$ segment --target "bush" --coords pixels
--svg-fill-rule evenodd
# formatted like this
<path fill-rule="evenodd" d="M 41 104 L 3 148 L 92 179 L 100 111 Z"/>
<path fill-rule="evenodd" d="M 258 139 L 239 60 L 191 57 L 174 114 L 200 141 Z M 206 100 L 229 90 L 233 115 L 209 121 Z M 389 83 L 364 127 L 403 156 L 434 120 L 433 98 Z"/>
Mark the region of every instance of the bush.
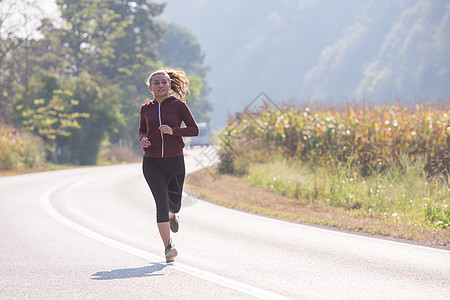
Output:
<path fill-rule="evenodd" d="M 28 132 L 20 132 L 13 128 L 4 125 L 0 125 L 0 170 L 20 170 L 29 168 L 33 168 L 41 166 L 45 163 L 44 156 L 45 158 L 44 145 L 42 139 Z"/>

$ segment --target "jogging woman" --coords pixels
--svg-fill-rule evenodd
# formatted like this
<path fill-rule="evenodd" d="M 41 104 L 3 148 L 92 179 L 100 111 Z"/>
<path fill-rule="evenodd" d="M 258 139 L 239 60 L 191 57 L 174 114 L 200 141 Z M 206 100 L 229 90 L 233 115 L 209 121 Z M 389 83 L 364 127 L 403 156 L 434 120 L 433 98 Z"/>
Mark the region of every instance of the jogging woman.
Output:
<path fill-rule="evenodd" d="M 183 152 L 184 144 L 182 136 L 197 136 L 199 131 L 197 124 L 186 103 L 182 101 L 189 92 L 189 82 L 184 72 L 172 70 L 158 70 L 150 75 L 146 81 L 154 99 L 142 105 L 140 111 L 139 138 L 144 151 L 143 164 L 143 173 L 155 200 L 156 210 L 157 226 L 165 248 L 166 262 L 173 262 L 178 253 L 170 236 L 170 231 L 177 232 L 179 227 L 178 216 L 174 215 L 180 211 L 183 186 L 185 175 L 185 168 Z M 183 121 L 186 127 L 180 127 Z M 171 91 L 174 96 L 168 96 Z"/>

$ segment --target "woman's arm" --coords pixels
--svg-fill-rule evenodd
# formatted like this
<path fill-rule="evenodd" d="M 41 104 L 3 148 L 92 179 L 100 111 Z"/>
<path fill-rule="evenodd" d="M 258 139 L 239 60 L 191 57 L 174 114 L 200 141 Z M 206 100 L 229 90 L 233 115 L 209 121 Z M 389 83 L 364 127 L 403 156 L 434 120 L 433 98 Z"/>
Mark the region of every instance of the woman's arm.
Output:
<path fill-rule="evenodd" d="M 179 136 L 183 136 L 187 137 L 192 136 L 196 136 L 200 133 L 199 132 L 198 126 L 189 108 L 185 102 L 180 101 L 180 115 L 183 122 L 185 123 L 186 127 L 182 128 L 177 127 L 173 128 L 172 127 L 173 133 L 173 135 Z"/>
<path fill-rule="evenodd" d="M 143 111 L 143 107 L 141 105 L 140 112 L 140 119 L 138 133 L 140 142 L 144 137 L 147 137 L 147 127 L 146 122 Z"/>

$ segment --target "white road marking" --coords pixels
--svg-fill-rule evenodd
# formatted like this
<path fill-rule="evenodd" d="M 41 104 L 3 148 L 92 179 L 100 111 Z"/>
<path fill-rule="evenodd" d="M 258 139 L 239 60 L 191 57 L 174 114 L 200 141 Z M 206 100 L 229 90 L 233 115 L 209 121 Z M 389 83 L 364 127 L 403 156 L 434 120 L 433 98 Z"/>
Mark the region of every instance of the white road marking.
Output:
<path fill-rule="evenodd" d="M 161 265 L 166 265 L 166 261 L 161 261 L 161 257 L 157 255 L 135 248 L 107 237 L 100 234 L 78 224 L 68 219 L 58 212 L 52 205 L 50 199 L 51 194 L 58 189 L 71 184 L 69 183 L 58 185 L 47 189 L 40 197 L 40 204 L 47 213 L 57 221 L 66 226 L 88 237 L 110 246 L 157 263 Z M 197 277 L 240 292 L 262 299 L 291 299 L 284 296 L 230 279 L 193 267 L 176 262 L 167 264 L 167 266 L 177 270 Z"/>

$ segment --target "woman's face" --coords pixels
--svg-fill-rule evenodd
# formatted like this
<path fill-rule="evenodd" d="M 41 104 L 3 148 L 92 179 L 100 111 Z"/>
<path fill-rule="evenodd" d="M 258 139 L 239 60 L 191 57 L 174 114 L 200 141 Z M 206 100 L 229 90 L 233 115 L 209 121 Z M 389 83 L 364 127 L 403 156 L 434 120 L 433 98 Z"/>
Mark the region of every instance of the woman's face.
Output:
<path fill-rule="evenodd" d="M 150 86 L 150 90 L 152 91 L 155 98 L 162 97 L 163 97 L 167 98 L 170 88 L 170 80 L 163 74 L 155 74 L 151 79 Z"/>

